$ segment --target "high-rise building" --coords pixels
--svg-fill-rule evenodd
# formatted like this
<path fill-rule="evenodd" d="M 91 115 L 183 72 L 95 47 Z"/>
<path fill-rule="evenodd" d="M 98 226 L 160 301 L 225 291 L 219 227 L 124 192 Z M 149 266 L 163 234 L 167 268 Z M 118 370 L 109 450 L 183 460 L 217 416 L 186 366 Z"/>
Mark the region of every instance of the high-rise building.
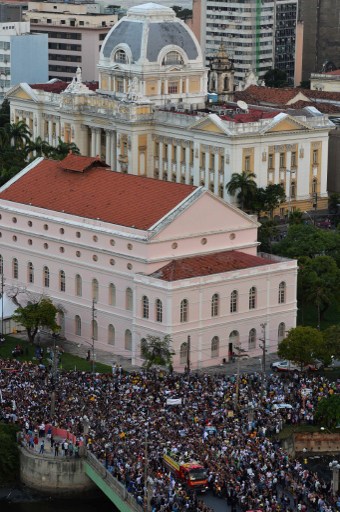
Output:
<path fill-rule="evenodd" d="M 227 52 L 234 63 L 235 75 L 235 83 L 243 81 L 247 72 L 253 70 L 259 78 L 272 68 L 277 67 L 284 70 L 292 82 L 294 74 L 295 33 L 297 14 L 297 0 L 202 0 L 199 9 L 194 2 L 194 10 L 200 14 L 201 21 L 199 31 L 200 42 L 207 61 L 215 55 L 222 41 L 224 42 Z"/>
<path fill-rule="evenodd" d="M 11 86 L 24 82 L 31 81 L 35 83 L 48 79 L 47 64 L 48 49 L 47 36 L 43 34 L 30 34 L 30 22 L 9 22 L 5 23 L 0 23 L 0 104 Z"/>
<path fill-rule="evenodd" d="M 340 0 L 300 0 L 299 7 L 299 19 L 303 32 L 302 65 L 302 80 L 309 80 L 311 73 L 319 73 L 323 68 L 326 62 L 332 61 L 338 67 L 340 67 L 340 4 Z M 327 72 L 332 69 L 326 69 Z"/>
<path fill-rule="evenodd" d="M 49 79 L 56 78 L 70 81 L 75 74 L 78 66 L 82 68 L 83 78 L 88 81 L 98 80 L 97 62 L 102 44 L 109 30 L 118 21 L 118 15 L 109 9 L 105 9 L 93 0 L 70 0 L 66 3 L 59 0 L 55 1 L 33 1 L 28 3 L 28 10 L 25 14 L 25 19 L 31 22 L 31 33 L 48 33 L 49 61 Z"/>

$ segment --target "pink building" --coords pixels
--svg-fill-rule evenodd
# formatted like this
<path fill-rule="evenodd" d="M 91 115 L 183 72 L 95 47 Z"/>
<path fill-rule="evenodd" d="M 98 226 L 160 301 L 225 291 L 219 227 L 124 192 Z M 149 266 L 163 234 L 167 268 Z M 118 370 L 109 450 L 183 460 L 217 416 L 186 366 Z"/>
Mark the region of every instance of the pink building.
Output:
<path fill-rule="evenodd" d="M 18 287 L 32 294 L 47 294 L 66 311 L 59 319 L 63 334 L 69 339 L 88 346 L 93 335 L 97 347 L 128 357 L 136 364 L 141 364 L 140 343 L 147 335 L 171 335 L 175 352 L 174 365 L 177 370 L 184 369 L 187 362 L 187 340 L 190 335 L 190 362 L 193 369 L 221 363 L 238 345 L 252 355 L 260 354 L 260 338 L 265 338 L 267 349 L 273 352 L 288 329 L 295 326 L 297 261 L 257 254 L 257 222 L 253 219 L 203 188 L 114 172 L 98 158 L 70 155 L 61 162 L 38 158 L 0 189 L 0 217 L 2 248 L 1 259 L 7 288 Z M 96 319 L 92 321 L 92 299 L 96 302 Z"/>

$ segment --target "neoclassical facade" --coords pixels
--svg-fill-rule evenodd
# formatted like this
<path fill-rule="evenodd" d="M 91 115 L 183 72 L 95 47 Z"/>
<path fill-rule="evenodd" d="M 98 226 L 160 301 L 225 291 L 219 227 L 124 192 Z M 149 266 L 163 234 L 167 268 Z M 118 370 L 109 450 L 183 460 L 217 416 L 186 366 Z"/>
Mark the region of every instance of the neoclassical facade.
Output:
<path fill-rule="evenodd" d="M 318 197 L 318 207 L 323 208 L 327 203 L 328 138 L 332 123 L 318 112 L 307 108 L 290 115 L 274 108 L 258 107 L 244 110 L 230 104 L 209 111 L 204 109 L 207 91 L 207 73 L 198 42 L 188 27 L 176 17 L 172 9 L 154 4 L 147 4 L 131 8 L 126 16 L 111 29 L 103 44 L 98 65 L 100 85 L 83 83 L 80 68 L 71 84 L 58 81 L 45 84 L 20 84 L 9 92 L 12 122 L 23 120 L 29 125 L 34 137 L 40 136 L 53 145 L 61 137 L 64 141 L 76 143 L 82 155 L 101 156 L 113 170 L 174 182 L 204 186 L 218 196 L 230 201 L 225 187 L 234 172 L 251 171 L 255 173 L 258 186 L 265 187 L 271 183 L 281 183 L 286 190 L 287 202 L 278 213 L 284 214 L 290 209 L 309 210 L 316 192 Z"/>
<path fill-rule="evenodd" d="M 140 345 L 147 335 L 171 336 L 175 352 L 174 365 L 177 370 L 184 370 L 189 358 L 192 370 L 221 363 L 239 346 L 252 355 L 261 355 L 260 344 L 265 340 L 268 351 L 275 351 L 279 342 L 296 322 L 296 261 L 257 253 L 257 222 L 202 187 L 197 187 L 115 172 L 97 158 L 70 155 L 60 162 L 38 158 L 0 189 L 0 228 L 1 242 L 0 263 L 5 279 L 5 291 L 16 289 L 36 296 L 47 295 L 64 310 L 59 317 L 61 331 L 67 338 L 84 345 L 84 354 L 94 341 L 96 347 L 130 358 L 134 364 L 141 364 Z M 93 299 L 95 303 L 95 316 L 91 315 Z M 190 335 L 190 352 L 188 357 L 188 339 Z"/>

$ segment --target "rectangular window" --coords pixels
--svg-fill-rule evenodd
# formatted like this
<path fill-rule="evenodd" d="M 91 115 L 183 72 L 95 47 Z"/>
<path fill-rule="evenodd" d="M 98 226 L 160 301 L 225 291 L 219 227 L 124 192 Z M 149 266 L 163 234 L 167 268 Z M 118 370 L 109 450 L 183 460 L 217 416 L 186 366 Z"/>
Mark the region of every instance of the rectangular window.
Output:
<path fill-rule="evenodd" d="M 166 144 L 164 144 L 163 149 L 163 159 L 164 161 L 168 161 L 168 145 Z"/>
<path fill-rule="evenodd" d="M 192 167 L 194 160 L 194 150 L 195 149 L 191 148 L 190 153 L 190 164 Z"/>
<path fill-rule="evenodd" d="M 285 168 L 285 153 L 280 153 L 279 163 L 280 169 L 283 168 Z"/>
<path fill-rule="evenodd" d="M 177 94 L 178 92 L 178 83 L 176 82 L 169 82 L 168 87 L 168 94 Z"/>
<path fill-rule="evenodd" d="M 201 168 L 205 168 L 206 157 L 206 153 L 205 152 L 201 152 L 201 159 L 200 166 Z"/>
<path fill-rule="evenodd" d="M 117 79 L 116 84 L 116 88 L 117 92 L 123 93 L 124 91 L 124 81 L 121 79 Z"/>
<path fill-rule="evenodd" d="M 313 164 L 316 165 L 318 164 L 319 160 L 319 151 L 316 149 L 317 150 L 313 150 Z"/>
<path fill-rule="evenodd" d="M 186 160 L 186 151 L 185 147 L 181 147 L 181 163 L 184 164 L 185 164 Z"/>
<path fill-rule="evenodd" d="M 155 157 L 159 157 L 159 143 L 157 142 L 155 142 Z"/>
<path fill-rule="evenodd" d="M 274 169 L 274 156 L 273 154 L 269 154 L 268 157 L 268 169 Z"/>
<path fill-rule="evenodd" d="M 291 167 L 296 167 L 297 163 L 296 165 L 296 152 L 292 152 L 291 155 Z"/>
<path fill-rule="evenodd" d="M 245 159 L 244 164 L 244 168 L 245 172 L 250 172 L 251 168 L 250 170 L 250 156 L 246 156 Z"/>
<path fill-rule="evenodd" d="M 214 170 L 215 159 L 215 155 L 211 153 L 209 155 L 209 168 L 210 170 Z"/>

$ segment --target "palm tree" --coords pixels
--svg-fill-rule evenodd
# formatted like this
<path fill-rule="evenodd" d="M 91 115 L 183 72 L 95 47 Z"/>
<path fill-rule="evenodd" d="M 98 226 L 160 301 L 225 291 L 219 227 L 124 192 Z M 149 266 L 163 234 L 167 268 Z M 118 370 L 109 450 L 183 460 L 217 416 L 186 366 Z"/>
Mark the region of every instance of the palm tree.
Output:
<path fill-rule="evenodd" d="M 64 159 L 70 152 L 79 155 L 80 153 L 79 148 L 77 147 L 75 143 L 64 142 L 59 136 L 58 139 L 58 145 L 54 148 L 53 149 L 52 153 L 50 156 L 55 159 L 60 160 Z"/>
<path fill-rule="evenodd" d="M 30 142 L 28 146 L 28 152 L 30 153 L 34 153 L 36 158 L 37 157 L 43 156 L 48 158 L 50 156 L 54 149 L 47 141 L 38 136 L 35 140 Z"/>
<path fill-rule="evenodd" d="M 239 205 L 242 210 L 252 210 L 252 203 L 255 198 L 257 190 L 257 186 L 254 180 L 257 176 L 252 172 L 248 172 L 244 171 L 241 173 L 233 173 L 230 180 L 226 186 L 227 192 L 232 196 L 236 195 Z"/>
<path fill-rule="evenodd" d="M 31 133 L 26 123 L 22 120 L 18 121 L 18 122 L 6 125 L 5 128 L 8 133 L 9 138 L 11 145 L 23 149 L 30 141 L 31 137 Z"/>

